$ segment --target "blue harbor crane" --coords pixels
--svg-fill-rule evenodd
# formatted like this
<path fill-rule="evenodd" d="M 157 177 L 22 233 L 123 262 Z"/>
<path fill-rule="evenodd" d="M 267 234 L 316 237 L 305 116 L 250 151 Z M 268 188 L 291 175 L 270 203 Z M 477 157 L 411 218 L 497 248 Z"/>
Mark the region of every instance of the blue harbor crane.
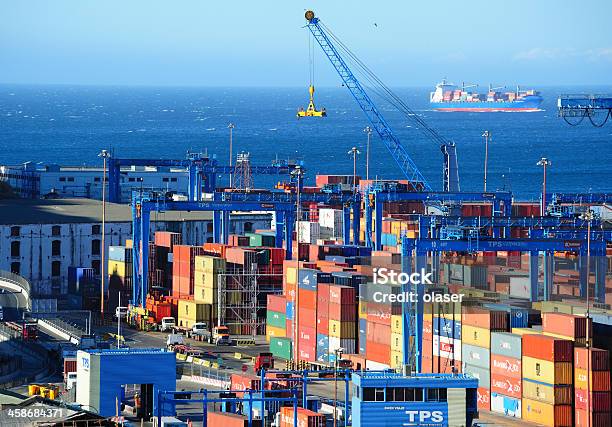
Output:
<path fill-rule="evenodd" d="M 608 120 L 612 115 L 612 95 L 583 95 L 561 95 L 558 99 L 558 113 L 566 122 L 572 126 L 576 126 L 582 122 L 587 117 L 594 127 L 603 127 Z M 596 116 L 604 117 L 597 121 Z"/>
<path fill-rule="evenodd" d="M 308 10 L 305 14 L 308 28 L 354 98 L 389 151 L 402 172 L 409 181 L 412 191 L 432 191 L 432 188 L 420 171 L 401 142 L 393 132 L 378 108 L 350 68 L 340 52 L 343 52 L 364 75 L 368 83 L 372 85 L 371 91 L 387 101 L 400 112 L 431 139 L 439 144 L 444 157 L 443 191 L 459 192 L 459 178 L 455 143 L 444 138 L 409 107 L 394 93 L 353 53 L 315 15 L 313 11 Z"/>

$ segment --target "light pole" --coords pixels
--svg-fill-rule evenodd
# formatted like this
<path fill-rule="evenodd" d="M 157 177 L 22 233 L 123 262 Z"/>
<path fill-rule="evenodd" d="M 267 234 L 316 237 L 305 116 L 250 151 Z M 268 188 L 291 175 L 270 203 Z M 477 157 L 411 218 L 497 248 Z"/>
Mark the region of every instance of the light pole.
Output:
<path fill-rule="evenodd" d="M 491 135 L 490 131 L 486 130 L 485 130 L 482 136 L 485 138 L 485 149 L 484 170 L 484 190 L 482 191 L 486 192 L 487 190 L 487 174 L 488 152 L 488 145 Z"/>
<path fill-rule="evenodd" d="M 337 427 L 337 407 L 338 395 L 337 397 L 338 392 L 337 387 L 338 365 L 340 359 L 343 353 L 344 349 L 343 348 L 339 348 L 334 350 L 335 355 L 334 368 L 334 410 L 333 427 Z M 345 399 L 347 398 L 345 395 Z"/>
<path fill-rule="evenodd" d="M 231 168 L 233 161 L 233 150 L 232 148 L 233 130 L 235 126 L 231 121 L 228 125 L 229 133 L 229 165 Z M 230 173 L 229 178 L 229 187 L 232 188 L 233 184 L 233 175 L 234 174 Z"/>
<path fill-rule="evenodd" d="M 300 274 L 300 261 L 299 252 L 300 248 L 299 227 L 299 222 L 301 218 L 301 202 L 300 198 L 301 194 L 301 180 L 304 172 L 299 164 L 297 165 L 291 174 L 297 178 L 296 201 L 296 219 L 295 226 L 297 231 L 296 236 L 297 255 L 296 256 L 297 261 L 296 270 L 296 282 L 294 298 L 293 316 L 294 318 L 293 330 L 294 342 L 294 357 L 296 365 L 299 361 L 299 314 L 299 296 Z"/>
<path fill-rule="evenodd" d="M 590 254 L 591 228 L 591 223 L 594 217 L 593 213 L 590 209 L 579 217 L 587 222 L 587 253 L 586 268 L 587 272 L 586 277 L 586 298 L 587 302 L 586 313 L 586 337 L 587 359 L 587 400 L 586 405 L 588 413 L 587 416 L 587 427 L 590 427 L 591 423 L 590 420 L 591 414 L 589 410 L 590 406 L 590 386 L 591 376 L 590 367 L 592 350 L 590 344 L 590 325 L 589 321 L 590 315 Z"/>
<path fill-rule="evenodd" d="M 353 156 L 353 191 L 356 192 L 356 158 L 358 154 L 361 154 L 357 147 L 353 147 L 349 150 L 347 154 L 349 154 Z"/>
<path fill-rule="evenodd" d="M 101 320 L 104 321 L 105 285 L 105 219 L 106 209 L 105 205 L 106 183 L 106 167 L 107 159 L 111 157 L 110 153 L 106 150 L 100 150 L 102 151 L 97 155 L 103 159 L 102 195 L 102 215 L 101 238 L 101 260 L 100 264 L 101 284 L 101 297 L 100 308 Z"/>
<path fill-rule="evenodd" d="M 366 126 L 363 131 L 367 134 L 366 156 L 366 180 L 369 180 L 369 166 L 370 146 L 372 132 L 372 129 L 368 126 Z"/>
<path fill-rule="evenodd" d="M 542 193 L 541 212 L 541 216 L 545 216 L 546 206 L 546 188 L 547 170 L 547 166 L 551 166 L 552 162 L 548 159 L 544 157 L 542 157 L 537 163 L 536 165 L 544 167 L 543 168 L 543 180 Z"/>

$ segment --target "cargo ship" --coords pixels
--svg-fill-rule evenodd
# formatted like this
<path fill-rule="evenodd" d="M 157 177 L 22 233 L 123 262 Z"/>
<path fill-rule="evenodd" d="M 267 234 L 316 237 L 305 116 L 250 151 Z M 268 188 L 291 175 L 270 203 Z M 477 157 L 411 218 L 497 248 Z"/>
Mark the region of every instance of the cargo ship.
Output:
<path fill-rule="evenodd" d="M 528 90 L 521 90 L 518 86 L 515 92 L 503 92 L 497 91 L 503 88 L 495 88 L 490 85 L 487 94 L 482 94 L 467 91 L 467 89 L 477 85 L 467 85 L 463 84 L 459 87 L 444 80 L 436 85 L 436 90 L 430 93 L 430 104 L 435 110 L 442 111 L 456 112 L 460 111 L 471 112 L 495 112 L 500 111 L 527 112 L 540 111 L 540 107 L 542 100 L 540 93 L 532 89 Z"/>

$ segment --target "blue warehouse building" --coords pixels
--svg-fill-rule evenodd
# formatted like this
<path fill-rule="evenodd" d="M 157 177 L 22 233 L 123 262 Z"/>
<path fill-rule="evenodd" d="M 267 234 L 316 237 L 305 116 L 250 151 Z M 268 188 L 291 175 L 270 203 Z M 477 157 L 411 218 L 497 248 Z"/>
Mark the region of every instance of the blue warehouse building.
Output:
<path fill-rule="evenodd" d="M 124 386 L 131 384 L 140 384 L 142 404 L 148 408 L 148 414 L 156 413 L 158 392 L 162 390 L 174 390 L 176 386 L 176 361 L 175 354 L 164 349 L 97 349 L 77 352 L 77 403 L 88 409 L 106 417 L 115 415 L 117 403 L 122 402 Z M 173 415 L 174 407 L 165 407 L 162 415 Z"/>
<path fill-rule="evenodd" d="M 431 426 L 471 426 L 473 420 L 477 415 L 477 392 L 478 382 L 476 378 L 463 374 L 456 375 L 448 374 L 420 374 L 405 376 L 392 372 L 353 372 L 352 379 L 353 392 L 352 403 L 352 426 Z"/>

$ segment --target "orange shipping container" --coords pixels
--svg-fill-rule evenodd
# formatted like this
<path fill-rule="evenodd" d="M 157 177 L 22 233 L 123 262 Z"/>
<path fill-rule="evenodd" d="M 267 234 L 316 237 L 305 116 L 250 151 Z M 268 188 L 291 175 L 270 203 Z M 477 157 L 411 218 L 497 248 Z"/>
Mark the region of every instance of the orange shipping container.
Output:
<path fill-rule="evenodd" d="M 504 376 L 493 374 L 491 374 L 491 391 L 507 396 L 517 398 L 522 398 L 522 381 L 520 378 Z"/>
<path fill-rule="evenodd" d="M 325 427 L 325 419 L 324 415 L 299 407 L 297 410 L 297 427 Z M 291 406 L 283 406 L 280 411 L 280 427 L 290 427 L 295 425 L 295 419 L 294 408 Z"/>
<path fill-rule="evenodd" d="M 472 326 L 487 329 L 491 331 L 508 331 L 508 313 L 503 311 L 495 311 L 479 307 L 465 306 L 462 309 L 462 325 Z"/>
<path fill-rule="evenodd" d="M 217 412 L 207 411 L 207 427 L 245 427 L 249 426 L 248 416 L 241 415 L 225 412 Z M 262 425 L 260 420 L 252 420 L 252 427 L 259 427 Z"/>
<path fill-rule="evenodd" d="M 550 312 L 544 312 L 542 315 L 542 328 L 544 332 L 548 332 L 574 338 L 585 338 L 587 333 L 587 319 L 589 325 L 589 336 L 592 337 L 592 320 L 582 316 L 578 316 L 570 314 Z"/>
<path fill-rule="evenodd" d="M 366 359 L 385 364 L 390 364 L 390 344 L 382 344 L 374 342 L 368 341 L 366 343 Z"/>
<path fill-rule="evenodd" d="M 595 348 L 590 349 L 579 347 L 574 348 L 574 364 L 576 368 L 587 370 L 590 367 L 590 371 L 610 371 L 609 356 L 609 352 L 606 350 Z M 588 356 L 589 352 L 591 356 L 590 366 L 589 365 Z"/>
<path fill-rule="evenodd" d="M 483 410 L 490 411 L 490 390 L 482 387 L 477 388 L 477 405 L 479 410 Z"/>
<path fill-rule="evenodd" d="M 571 341 L 540 335 L 527 334 L 522 336 L 522 342 L 523 356 L 550 361 L 561 362 L 572 362 L 573 358 L 573 342 Z"/>
<path fill-rule="evenodd" d="M 589 411 L 582 409 L 575 409 L 575 426 L 578 427 L 586 426 L 590 425 L 592 427 L 612 427 L 612 418 L 610 412 L 596 413 L 590 412 L 590 421 L 589 418 Z"/>
<path fill-rule="evenodd" d="M 299 295 L 299 299 L 298 304 L 299 304 L 299 308 L 311 310 L 316 310 L 317 295 L 316 291 L 306 289 L 298 288 Z"/>

